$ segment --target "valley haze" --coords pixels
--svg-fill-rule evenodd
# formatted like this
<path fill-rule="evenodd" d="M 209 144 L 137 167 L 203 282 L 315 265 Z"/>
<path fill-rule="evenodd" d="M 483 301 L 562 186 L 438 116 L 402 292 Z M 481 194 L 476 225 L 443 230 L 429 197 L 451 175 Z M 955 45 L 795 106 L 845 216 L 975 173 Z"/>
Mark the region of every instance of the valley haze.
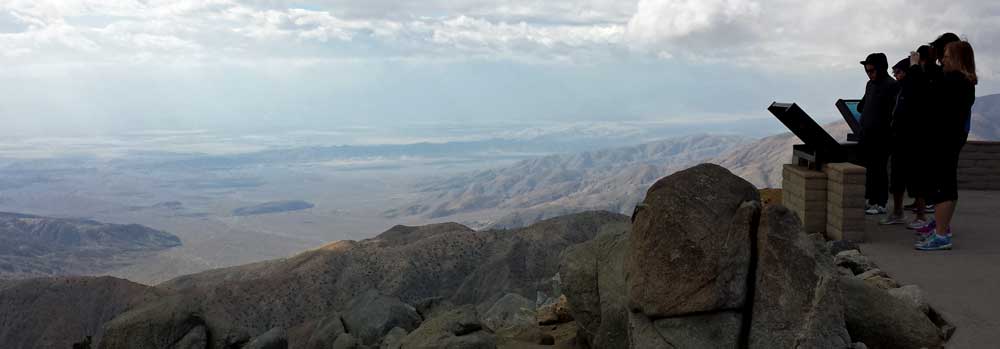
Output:
<path fill-rule="evenodd" d="M 738 133 L 733 128 L 781 130 L 777 119 L 747 121 L 696 126 L 673 123 L 586 123 L 498 130 L 499 126 L 470 129 L 463 138 L 442 142 L 373 144 L 372 130 L 338 131 L 336 136 L 320 132 L 229 137 L 202 131 L 154 131 L 107 138 L 49 138 L 45 155 L 33 147 L 0 146 L 0 211 L 124 224 L 140 224 L 178 236 L 184 244 L 118 263 L 118 268 L 97 272 L 151 284 L 199 271 L 284 257 L 333 241 L 366 239 L 397 224 L 414 225 L 455 221 L 475 229 L 513 229 L 562 215 L 593 210 L 630 214 L 650 184 L 673 172 L 705 161 L 720 164 L 759 187 L 780 187 L 780 165 L 790 160 L 791 145 L 799 141 L 787 131 L 761 138 L 752 131 Z M 972 139 L 1000 139 L 1000 95 L 979 97 L 974 111 Z M 849 129 L 842 120 L 824 126 L 837 139 L 845 139 Z M 338 145 L 337 139 L 365 139 L 370 140 Z M 460 131 L 448 129 L 435 137 L 447 138 Z M 716 133 L 693 132 L 697 129 L 715 129 Z"/>

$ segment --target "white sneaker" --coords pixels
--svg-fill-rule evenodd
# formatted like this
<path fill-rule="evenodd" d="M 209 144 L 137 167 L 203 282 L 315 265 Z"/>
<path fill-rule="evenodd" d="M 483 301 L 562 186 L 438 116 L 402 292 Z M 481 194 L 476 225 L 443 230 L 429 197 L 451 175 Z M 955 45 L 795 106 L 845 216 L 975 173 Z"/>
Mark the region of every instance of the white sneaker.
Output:
<path fill-rule="evenodd" d="M 866 209 L 865 213 L 868 215 L 874 215 L 883 214 L 887 213 L 887 209 L 883 206 L 877 205 L 873 205 Z"/>

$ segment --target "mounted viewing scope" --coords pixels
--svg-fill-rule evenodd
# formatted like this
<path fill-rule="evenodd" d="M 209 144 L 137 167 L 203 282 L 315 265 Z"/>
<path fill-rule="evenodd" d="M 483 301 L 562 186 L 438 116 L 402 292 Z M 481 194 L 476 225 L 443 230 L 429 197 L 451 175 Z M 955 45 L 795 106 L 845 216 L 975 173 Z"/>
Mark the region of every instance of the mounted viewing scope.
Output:
<path fill-rule="evenodd" d="M 793 164 L 815 170 L 822 170 L 823 165 L 830 163 L 845 162 L 851 162 L 858 163 L 857 142 L 838 142 L 798 106 L 794 103 L 782 103 L 774 102 L 767 109 L 805 144 L 797 144 L 793 146 Z M 848 123 L 854 131 L 854 126 L 850 121 Z"/>

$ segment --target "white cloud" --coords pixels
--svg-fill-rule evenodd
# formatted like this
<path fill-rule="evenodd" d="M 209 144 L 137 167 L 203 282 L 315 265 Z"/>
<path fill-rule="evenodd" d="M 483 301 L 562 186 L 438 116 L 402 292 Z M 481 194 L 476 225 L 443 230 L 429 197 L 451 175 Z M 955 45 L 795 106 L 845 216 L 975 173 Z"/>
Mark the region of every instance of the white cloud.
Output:
<path fill-rule="evenodd" d="M 759 17 L 760 5 L 757 1 L 725 0 L 680 0 L 674 1 L 652 0 L 639 0 L 637 11 L 628 24 L 630 38 L 640 44 L 650 44 L 665 40 L 677 39 L 696 34 L 735 24 L 738 29 L 751 29 L 750 24 Z"/>
<path fill-rule="evenodd" d="M 717 61 L 776 69 L 808 69 L 853 66 L 869 52 L 886 52 L 891 59 L 901 59 L 911 50 L 944 32 L 950 31 L 965 35 L 977 48 L 983 61 L 995 63 L 1000 50 L 997 40 L 1000 36 L 1000 4 L 990 1 L 912 1 L 894 0 L 873 2 L 865 0 L 828 1 L 766 0 L 640 0 L 635 14 L 628 23 L 628 39 L 633 48 L 654 53 L 668 52 L 667 57 L 678 56 L 696 60 Z"/>
<path fill-rule="evenodd" d="M 389 0 L 330 0 L 310 3 L 307 10 L 301 1 L 171 0 L 8 0 L 0 3 L 0 59 L 11 66 L 41 62 L 79 64 L 132 61 L 137 56 L 171 62 L 196 60 L 213 62 L 278 59 L 300 62 L 353 59 L 405 59 L 416 57 L 443 61 L 473 57 L 522 61 L 585 61 L 627 53 L 655 59 L 713 62 L 770 69 L 846 68 L 869 52 L 884 51 L 892 58 L 899 57 L 943 31 L 953 31 L 968 37 L 977 49 L 984 75 L 988 78 L 996 74 L 992 67 L 1000 62 L 1000 3 L 986 0 L 931 1 L 923 0 L 870 2 L 865 0 L 824 1 L 774 0 L 638 0 L 634 2 L 609 0 L 515 0 L 498 2 L 485 0 L 408 2 Z"/>

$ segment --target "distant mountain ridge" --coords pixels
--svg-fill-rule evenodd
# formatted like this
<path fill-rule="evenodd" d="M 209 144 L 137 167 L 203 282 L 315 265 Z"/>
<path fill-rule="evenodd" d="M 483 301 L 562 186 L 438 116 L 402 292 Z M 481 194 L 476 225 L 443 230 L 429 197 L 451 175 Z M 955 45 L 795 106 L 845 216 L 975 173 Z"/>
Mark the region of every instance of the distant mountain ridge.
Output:
<path fill-rule="evenodd" d="M 55 218 L 16 213 L 0 212 L 0 278 L 21 278 L 63 275 L 85 275 L 103 272 L 122 265 L 127 265 L 130 258 L 181 245 L 180 239 L 174 235 L 137 224 L 110 224 L 84 219 Z"/>
<path fill-rule="evenodd" d="M 237 208 L 232 211 L 232 214 L 236 216 L 245 216 L 295 211 L 309 209 L 316 206 L 312 203 L 300 200 L 289 200 L 287 201 L 273 201 L 251 206 Z"/>
<path fill-rule="evenodd" d="M 641 145 L 524 160 L 510 166 L 430 181 L 416 189 L 416 198 L 408 204 L 386 211 L 389 217 L 415 215 L 435 219 L 477 212 L 488 212 L 486 228 L 517 228 L 539 220 L 592 209 L 605 210 L 628 214 L 644 194 L 644 189 L 657 179 L 699 162 L 708 162 L 721 165 L 760 188 L 780 188 L 781 165 L 791 161 L 793 145 L 802 142 L 789 131 L 753 141 L 734 136 L 701 135 L 676 138 Z M 978 97 L 973 108 L 971 139 L 1000 140 L 1000 94 Z M 824 129 L 835 139 L 844 141 L 851 130 L 844 121 L 825 124 Z"/>
<path fill-rule="evenodd" d="M 641 197 L 642 187 L 697 160 L 716 156 L 748 142 L 748 138 L 732 135 L 694 135 L 638 145 L 565 155 L 553 155 L 519 162 L 507 167 L 484 170 L 442 179 L 430 180 L 416 189 L 417 197 L 408 204 L 386 211 L 387 217 L 421 215 L 430 218 L 439 218 L 485 210 L 528 212 L 535 218 L 548 218 L 567 213 L 591 210 L 626 211 Z M 514 225 L 492 225 L 497 228 L 512 228 Z"/>
<path fill-rule="evenodd" d="M 994 95 L 983 96 L 977 98 L 972 110 L 973 116 L 972 115 L 971 133 L 970 138 L 980 140 L 1000 140 L 1000 94 L 992 94 Z"/>

